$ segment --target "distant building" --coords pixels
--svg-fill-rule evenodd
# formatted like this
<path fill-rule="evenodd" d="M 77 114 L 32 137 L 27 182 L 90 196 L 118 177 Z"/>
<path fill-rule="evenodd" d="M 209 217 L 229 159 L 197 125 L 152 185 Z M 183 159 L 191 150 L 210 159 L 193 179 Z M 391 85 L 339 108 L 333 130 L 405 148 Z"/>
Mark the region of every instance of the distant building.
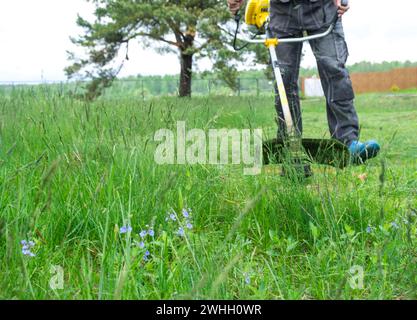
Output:
<path fill-rule="evenodd" d="M 301 81 L 303 81 L 303 87 L 302 91 L 306 97 L 322 97 L 325 95 L 324 94 L 320 79 L 316 77 L 311 77 L 313 78 L 305 78 Z"/>

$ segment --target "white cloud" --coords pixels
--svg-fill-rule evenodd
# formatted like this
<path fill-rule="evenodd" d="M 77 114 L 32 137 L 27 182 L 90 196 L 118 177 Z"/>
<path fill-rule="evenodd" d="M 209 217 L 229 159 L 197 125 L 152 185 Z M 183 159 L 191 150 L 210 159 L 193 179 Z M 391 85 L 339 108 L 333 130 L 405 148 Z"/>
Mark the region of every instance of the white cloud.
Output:
<path fill-rule="evenodd" d="M 417 21 L 416 16 L 417 6 L 417 2 L 413 0 L 350 0 L 351 9 L 343 19 L 346 40 L 348 44 L 350 55 L 348 62 L 350 64 L 365 60 L 373 62 L 389 61 L 396 60 L 402 61 L 406 60 L 417 61 Z M 304 65 L 310 66 L 315 64 L 314 57 L 308 47 L 308 53 L 305 58 Z"/>
<path fill-rule="evenodd" d="M 49 80 L 61 80 L 66 79 L 62 69 L 69 64 L 66 60 L 66 50 L 73 48 L 68 38 L 81 32 L 75 25 L 77 12 L 84 16 L 91 16 L 92 9 L 91 4 L 83 0 L 0 0 L 0 81 L 35 81 L 43 78 Z M 349 64 L 363 60 L 373 61 L 394 60 L 410 60 L 417 61 L 417 20 L 415 16 L 417 9 L 417 2 L 412 0 L 351 0 L 352 8 L 344 19 L 345 32 L 350 51 Z M 159 55 L 152 50 L 145 51 L 138 45 L 133 45 L 130 51 L 130 60 L 126 65 L 121 75 L 140 74 L 172 74 L 180 72 L 176 54 Z M 310 52 L 303 62 L 304 67 L 314 65 L 315 61 Z M 203 63 L 200 69 L 208 68 L 208 63 Z"/>

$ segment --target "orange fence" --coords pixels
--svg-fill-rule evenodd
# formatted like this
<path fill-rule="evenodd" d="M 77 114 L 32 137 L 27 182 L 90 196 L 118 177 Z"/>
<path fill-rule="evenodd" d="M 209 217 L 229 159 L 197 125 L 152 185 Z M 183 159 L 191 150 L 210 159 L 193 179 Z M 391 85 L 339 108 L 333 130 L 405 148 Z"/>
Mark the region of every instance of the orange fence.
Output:
<path fill-rule="evenodd" d="M 354 89 L 356 93 L 375 92 L 384 92 L 391 91 L 397 89 L 402 89 L 417 88 L 417 66 L 412 68 L 406 68 L 394 69 L 390 71 L 386 72 L 357 73 L 351 74 L 351 77 Z"/>
<path fill-rule="evenodd" d="M 350 75 L 352 80 L 353 86 L 356 93 L 377 92 L 388 92 L 401 89 L 417 88 L 417 67 L 413 67 L 411 68 L 400 68 L 385 72 L 354 73 Z M 303 93 L 305 93 L 305 83 L 303 78 L 301 82 L 301 88 Z"/>

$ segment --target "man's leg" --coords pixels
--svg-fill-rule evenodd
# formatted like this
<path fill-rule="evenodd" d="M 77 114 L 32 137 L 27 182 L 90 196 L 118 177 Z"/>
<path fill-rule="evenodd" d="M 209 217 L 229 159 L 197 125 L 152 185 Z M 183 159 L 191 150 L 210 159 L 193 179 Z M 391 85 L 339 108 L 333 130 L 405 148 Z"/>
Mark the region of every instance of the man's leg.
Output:
<path fill-rule="evenodd" d="M 309 41 L 317 61 L 318 68 L 327 103 L 327 113 L 329 129 L 332 137 L 349 146 L 353 141 L 357 141 L 359 136 L 359 126 L 358 117 L 354 105 L 354 94 L 348 70 L 345 65 L 348 55 L 348 51 L 344 36 L 342 24 L 339 19 L 332 33 L 323 38 Z"/>
<path fill-rule="evenodd" d="M 296 131 L 297 134 L 301 135 L 303 130 L 298 88 L 298 81 L 300 64 L 302 49 L 302 43 L 295 43 L 291 44 L 287 43 L 283 43 L 278 45 L 276 49 L 280 70 L 283 78 L 291 113 Z M 280 99 L 276 85 L 275 86 L 275 103 L 278 120 L 278 139 L 285 139 L 287 134 L 286 125 L 284 120 L 284 116 Z"/>

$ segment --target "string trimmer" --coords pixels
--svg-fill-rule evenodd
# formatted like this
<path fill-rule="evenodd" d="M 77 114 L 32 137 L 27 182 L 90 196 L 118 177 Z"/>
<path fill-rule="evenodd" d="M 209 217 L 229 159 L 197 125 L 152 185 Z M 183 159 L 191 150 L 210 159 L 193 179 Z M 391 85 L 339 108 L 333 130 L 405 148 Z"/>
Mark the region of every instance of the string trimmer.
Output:
<path fill-rule="evenodd" d="M 243 37 L 238 38 L 247 43 L 241 48 L 236 48 L 236 41 L 239 31 L 240 13 L 236 14 L 235 18 L 237 25 L 233 46 L 235 50 L 239 50 L 249 44 L 264 44 L 268 49 L 275 78 L 275 82 L 282 107 L 287 134 L 286 140 L 273 139 L 264 143 L 263 149 L 265 165 L 272 162 L 285 164 L 284 169 L 285 174 L 291 176 L 295 175 L 298 177 L 302 176 L 306 177 L 311 176 L 310 163 L 315 163 L 329 165 L 342 168 L 346 166 L 349 162 L 350 157 L 348 149 L 345 145 L 334 139 L 302 139 L 296 131 L 292 117 L 283 80 L 279 66 L 279 61 L 276 52 L 276 47 L 282 43 L 289 43 L 302 42 L 325 37 L 331 33 L 338 18 L 337 14 L 334 21 L 325 32 L 313 35 L 307 35 L 303 37 L 279 39 L 271 35 L 268 28 L 269 18 L 269 0 L 249 0 L 246 6 L 245 17 L 245 23 L 250 26 L 254 26 L 258 29 L 256 33 L 252 38 Z M 347 0 L 343 0 L 342 5 L 347 6 Z"/>

